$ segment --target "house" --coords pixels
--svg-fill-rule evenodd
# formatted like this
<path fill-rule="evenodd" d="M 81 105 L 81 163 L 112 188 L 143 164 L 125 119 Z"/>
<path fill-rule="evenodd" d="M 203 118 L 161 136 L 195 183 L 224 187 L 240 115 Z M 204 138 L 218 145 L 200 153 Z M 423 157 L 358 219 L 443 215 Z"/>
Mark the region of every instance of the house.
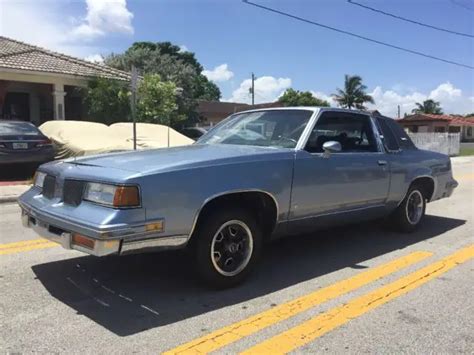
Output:
<path fill-rule="evenodd" d="M 86 87 L 89 80 L 94 77 L 99 77 L 130 81 L 130 74 L 104 65 L 93 63 L 4 37 L 0 36 L 0 119 L 10 119 L 30 121 L 37 125 L 52 119 L 74 119 L 78 120 L 86 118 L 86 114 L 82 104 L 82 99 L 80 93 L 76 88 Z"/>
<path fill-rule="evenodd" d="M 460 133 L 460 138 L 462 142 L 474 141 L 474 120 L 457 115 L 448 115 L 422 114 L 421 113 L 407 116 L 397 121 L 408 131 L 414 133 L 443 132 L 456 133 Z"/>
<path fill-rule="evenodd" d="M 212 126 L 218 123 L 227 117 L 234 113 L 243 111 L 247 110 L 264 108 L 275 107 L 281 107 L 284 105 L 278 102 L 266 103 L 251 105 L 243 103 L 226 102 L 216 101 L 200 101 L 198 104 L 197 111 L 201 119 L 201 125 L 208 125 Z"/>

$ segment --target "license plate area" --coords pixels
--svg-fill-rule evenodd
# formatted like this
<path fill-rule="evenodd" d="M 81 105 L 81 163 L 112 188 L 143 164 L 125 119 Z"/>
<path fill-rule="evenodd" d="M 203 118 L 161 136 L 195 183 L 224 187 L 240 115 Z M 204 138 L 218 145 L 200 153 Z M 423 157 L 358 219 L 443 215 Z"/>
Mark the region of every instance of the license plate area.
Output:
<path fill-rule="evenodd" d="M 28 143 L 20 142 L 13 142 L 12 144 L 12 148 L 16 150 L 27 149 L 28 149 Z"/>

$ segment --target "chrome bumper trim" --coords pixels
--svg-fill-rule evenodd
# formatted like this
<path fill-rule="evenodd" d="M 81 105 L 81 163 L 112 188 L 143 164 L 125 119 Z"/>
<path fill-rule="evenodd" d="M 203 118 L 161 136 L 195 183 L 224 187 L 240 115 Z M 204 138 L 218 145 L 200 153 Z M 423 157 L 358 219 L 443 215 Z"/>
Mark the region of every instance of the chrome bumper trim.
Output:
<path fill-rule="evenodd" d="M 72 233 L 75 231 L 63 230 L 38 219 L 36 216 L 30 216 L 26 211 L 22 209 L 22 223 L 24 227 L 31 228 L 42 237 L 49 240 L 60 244 L 63 248 L 77 250 L 92 255 L 100 257 L 112 254 L 118 254 L 122 255 L 136 253 L 149 252 L 170 249 L 175 249 L 183 247 L 188 243 L 189 235 L 165 236 L 161 236 L 140 240 L 136 240 L 134 235 L 131 235 L 129 239 L 113 239 L 107 240 L 90 237 L 94 242 L 94 250 L 78 245 L 72 243 Z M 57 233 L 52 232 L 51 227 L 59 231 Z"/>
<path fill-rule="evenodd" d="M 169 236 L 143 240 L 133 241 L 124 241 L 120 253 L 122 255 L 136 253 L 149 252 L 161 250 L 171 249 L 175 249 L 183 247 L 187 244 L 188 240 L 188 235 L 178 235 L 176 236 Z"/>
<path fill-rule="evenodd" d="M 94 226 L 86 224 L 76 220 L 70 220 L 65 217 L 52 214 L 38 209 L 18 199 L 18 203 L 24 213 L 25 213 L 50 225 L 66 230 L 71 230 L 92 238 L 107 241 L 115 239 L 119 240 L 131 238 L 136 239 L 145 239 L 152 238 L 158 233 L 155 231 L 146 231 L 146 224 L 159 221 L 164 222 L 164 219 L 151 220 L 144 224 L 139 224 L 129 225 L 123 224 Z"/>
<path fill-rule="evenodd" d="M 63 248 L 77 250 L 91 255 L 102 256 L 119 253 L 120 245 L 120 240 L 113 240 L 107 241 L 94 239 L 94 249 L 90 249 L 79 245 L 72 244 L 72 232 L 68 231 L 65 231 L 59 234 L 54 233 L 50 231 L 50 225 L 41 221 L 22 212 L 22 223 L 25 227 L 29 227 L 42 237 L 49 240 L 60 244 Z"/>

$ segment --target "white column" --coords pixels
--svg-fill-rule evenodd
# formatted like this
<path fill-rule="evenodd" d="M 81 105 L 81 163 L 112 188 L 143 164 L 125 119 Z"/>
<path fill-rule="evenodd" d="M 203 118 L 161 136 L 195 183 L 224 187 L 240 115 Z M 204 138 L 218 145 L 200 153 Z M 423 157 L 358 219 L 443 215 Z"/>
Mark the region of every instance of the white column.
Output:
<path fill-rule="evenodd" d="M 61 83 L 56 83 L 58 84 L 54 84 L 54 89 L 52 93 L 53 97 L 54 111 L 54 119 L 57 120 L 64 120 L 65 118 L 65 102 L 64 98 L 66 94 L 64 90 L 64 85 Z"/>

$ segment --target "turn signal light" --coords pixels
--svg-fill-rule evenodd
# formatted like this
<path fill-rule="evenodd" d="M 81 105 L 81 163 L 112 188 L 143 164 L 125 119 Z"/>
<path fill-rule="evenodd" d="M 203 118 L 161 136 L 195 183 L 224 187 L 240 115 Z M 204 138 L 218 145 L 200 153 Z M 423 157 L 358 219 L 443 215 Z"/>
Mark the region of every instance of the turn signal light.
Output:
<path fill-rule="evenodd" d="M 164 221 L 159 221 L 151 223 L 150 223 L 145 226 L 146 231 L 149 232 L 153 231 L 156 232 L 163 232 L 164 230 Z"/>
<path fill-rule="evenodd" d="M 94 240 L 76 233 L 75 232 L 72 236 L 72 243 L 76 245 L 80 246 L 93 250 L 95 245 L 95 241 Z"/>
<path fill-rule="evenodd" d="M 134 186 L 117 186 L 115 192 L 113 202 L 113 207 L 137 207 L 140 205 L 139 192 L 138 187 Z"/>

